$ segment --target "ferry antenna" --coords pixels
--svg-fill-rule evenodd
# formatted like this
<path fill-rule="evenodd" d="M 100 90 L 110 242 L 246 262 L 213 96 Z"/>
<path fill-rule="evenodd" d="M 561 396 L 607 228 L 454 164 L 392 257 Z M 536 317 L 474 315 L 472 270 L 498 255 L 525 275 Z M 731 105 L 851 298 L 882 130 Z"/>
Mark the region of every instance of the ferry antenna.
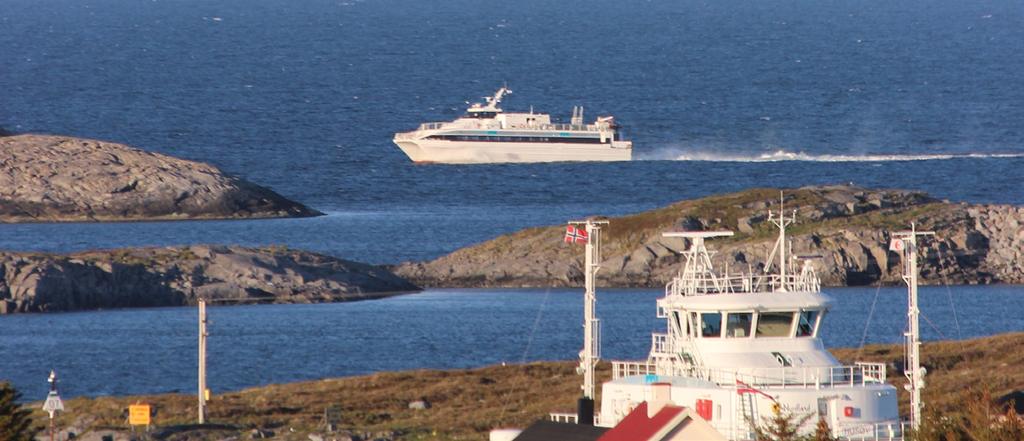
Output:
<path fill-rule="evenodd" d="M 780 207 L 777 217 L 769 208 L 768 215 L 770 221 L 779 228 L 779 236 L 771 252 L 766 260 L 764 270 L 765 274 L 769 272 L 776 253 L 779 253 L 780 283 L 780 291 L 787 292 L 787 262 L 786 251 L 787 253 L 786 227 L 795 222 L 796 214 L 796 208 L 790 217 L 785 216 L 784 194 L 781 190 L 779 199 Z"/>

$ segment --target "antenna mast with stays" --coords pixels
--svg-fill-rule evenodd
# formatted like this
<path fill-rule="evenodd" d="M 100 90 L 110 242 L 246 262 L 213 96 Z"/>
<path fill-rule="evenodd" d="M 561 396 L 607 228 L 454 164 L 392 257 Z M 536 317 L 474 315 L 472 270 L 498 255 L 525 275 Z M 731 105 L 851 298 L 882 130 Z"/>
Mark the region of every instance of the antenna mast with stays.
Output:
<path fill-rule="evenodd" d="M 915 430 L 919 428 L 921 422 L 923 403 L 921 399 L 921 391 L 925 385 L 923 378 L 927 371 L 921 366 L 920 355 L 920 340 L 918 296 L 917 236 L 934 236 L 935 232 L 927 231 L 917 231 L 915 226 L 912 222 L 910 231 L 901 231 L 893 233 L 890 250 L 900 252 L 904 262 L 903 279 L 908 285 L 908 331 L 905 335 L 905 368 L 904 373 L 909 381 L 905 387 L 911 395 L 911 425 Z"/>
<path fill-rule="evenodd" d="M 584 376 L 582 388 L 584 397 L 592 400 L 595 396 L 595 369 L 600 357 L 599 321 L 596 317 L 596 305 L 595 282 L 596 273 L 600 268 L 600 225 L 607 225 L 609 221 L 589 220 L 583 221 L 570 221 L 569 225 L 583 225 L 587 234 L 587 240 L 585 246 L 585 258 L 584 265 L 585 285 L 584 308 L 584 347 L 580 354 L 580 364 L 577 370 Z"/>
<path fill-rule="evenodd" d="M 766 260 L 765 269 L 764 267 L 765 274 L 769 271 L 776 252 L 780 254 L 780 286 L 779 291 L 783 292 L 787 291 L 786 283 L 787 271 L 786 246 L 786 240 L 785 229 L 795 221 L 796 210 L 793 210 L 793 214 L 790 218 L 785 217 L 784 196 L 780 191 L 780 209 L 777 217 L 769 209 L 769 220 L 779 228 L 779 236 L 773 249 Z"/>

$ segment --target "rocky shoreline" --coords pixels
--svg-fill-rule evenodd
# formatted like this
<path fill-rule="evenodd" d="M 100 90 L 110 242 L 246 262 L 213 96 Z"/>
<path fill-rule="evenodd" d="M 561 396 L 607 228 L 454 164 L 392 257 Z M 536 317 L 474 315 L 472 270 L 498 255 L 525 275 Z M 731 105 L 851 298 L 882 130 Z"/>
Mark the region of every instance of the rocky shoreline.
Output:
<path fill-rule="evenodd" d="M 199 246 L 121 249 L 65 254 L 0 252 L 0 314 L 117 308 L 190 305 L 202 297 L 212 301 L 278 303 L 311 303 L 361 300 L 419 291 L 417 286 L 380 267 L 282 247 L 251 248 L 236 246 Z"/>
<path fill-rule="evenodd" d="M 321 215 L 321 213 L 243 179 L 225 174 L 212 165 L 180 159 L 115 143 L 61 136 L 25 134 L 0 137 L 0 222 L 71 222 L 304 217 Z"/>
<path fill-rule="evenodd" d="M 825 286 L 842 286 L 900 283 L 901 262 L 898 253 L 888 251 L 888 231 L 903 230 L 915 221 L 919 229 L 935 230 L 936 238 L 924 244 L 925 250 L 920 262 L 922 283 L 954 284 L 1024 283 L 1024 207 L 988 204 L 975 205 L 938 200 L 924 193 L 904 190 L 876 190 L 844 185 L 808 187 L 784 190 L 787 213 L 796 210 L 796 222 L 788 232 L 794 253 L 822 256 L 814 265 Z M 753 189 L 740 192 L 684 201 L 654 210 L 611 219 L 603 234 L 602 271 L 598 273 L 599 284 L 612 287 L 661 287 L 680 269 L 684 240 L 662 238 L 661 232 L 673 230 L 734 230 L 735 237 L 714 240 L 709 246 L 717 250 L 715 266 L 736 271 L 760 270 L 774 244 L 777 230 L 767 220 L 768 210 L 778 211 L 780 189 Z M 582 250 L 562 242 L 563 225 L 527 229 L 459 250 L 429 262 L 407 262 L 394 266 L 395 273 L 425 287 L 526 287 L 579 286 L 582 282 Z"/>

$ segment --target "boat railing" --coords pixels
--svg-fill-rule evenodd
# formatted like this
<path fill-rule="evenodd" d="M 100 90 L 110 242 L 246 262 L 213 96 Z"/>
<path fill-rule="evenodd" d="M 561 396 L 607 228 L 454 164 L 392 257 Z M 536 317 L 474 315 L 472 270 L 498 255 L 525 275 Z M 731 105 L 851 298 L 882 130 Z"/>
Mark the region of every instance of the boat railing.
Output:
<path fill-rule="evenodd" d="M 666 296 L 674 295 L 693 296 L 716 294 L 739 293 L 774 292 L 784 288 L 791 291 L 804 291 L 815 292 L 820 291 L 820 282 L 815 278 L 810 278 L 800 275 L 788 275 L 784 277 L 775 274 L 757 275 L 718 276 L 705 273 L 700 273 L 689 275 L 684 275 L 674 278 L 666 285 L 665 292 Z"/>
<path fill-rule="evenodd" d="M 838 440 L 861 441 L 904 441 L 905 423 L 901 422 L 889 422 L 887 423 L 842 423 L 832 431 Z M 721 434 L 730 434 L 729 439 L 740 441 L 755 441 L 755 437 L 747 422 L 738 423 L 731 421 L 711 421 L 707 422 Z"/>
<path fill-rule="evenodd" d="M 584 125 L 562 124 L 542 124 L 538 125 L 513 126 L 508 128 L 528 128 L 534 130 L 565 131 L 590 132 L 601 131 L 603 128 L 597 125 Z M 449 122 L 429 122 L 418 125 L 417 131 L 435 130 L 444 128 L 453 123 Z"/>
<path fill-rule="evenodd" d="M 579 125 L 573 124 L 542 124 L 535 126 L 537 129 L 544 130 L 573 131 L 597 131 L 602 129 L 596 125 L 588 124 Z"/>
<path fill-rule="evenodd" d="M 562 412 L 553 412 L 549 414 L 549 420 L 553 422 L 563 423 L 578 424 L 579 420 L 578 414 L 574 413 Z M 594 412 L 594 425 L 601 425 L 601 416 L 599 412 Z"/>
<path fill-rule="evenodd" d="M 645 361 L 612 361 L 613 373 L 613 380 L 616 379 L 632 376 L 637 376 L 656 375 L 657 372 L 656 364 Z"/>
<path fill-rule="evenodd" d="M 884 383 L 886 379 L 886 366 L 882 363 L 858 363 L 853 366 L 753 368 L 740 371 L 720 369 L 677 366 L 659 370 L 657 364 L 649 361 L 613 361 L 613 379 L 634 376 L 678 375 L 700 378 L 717 384 L 723 387 L 736 387 L 741 384 L 752 387 L 797 388 L 849 387 Z"/>
<path fill-rule="evenodd" d="M 425 123 L 420 124 L 418 130 L 431 130 L 440 129 L 444 127 L 444 125 L 449 123 L 443 122 L 431 122 Z"/>

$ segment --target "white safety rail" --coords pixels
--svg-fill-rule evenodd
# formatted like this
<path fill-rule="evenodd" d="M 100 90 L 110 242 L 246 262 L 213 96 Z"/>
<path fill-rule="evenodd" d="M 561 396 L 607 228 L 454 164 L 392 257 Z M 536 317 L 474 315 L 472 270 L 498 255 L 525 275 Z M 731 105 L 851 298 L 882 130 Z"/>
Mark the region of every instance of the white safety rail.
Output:
<path fill-rule="evenodd" d="M 666 296 L 693 296 L 736 293 L 761 293 L 770 294 L 778 291 L 783 286 L 792 291 L 813 292 L 820 292 L 820 283 L 817 277 L 808 277 L 802 274 L 788 275 L 784 277 L 776 274 L 764 275 L 752 275 L 744 274 L 732 276 L 720 276 L 709 273 L 689 273 L 675 278 L 666 285 L 665 292 Z"/>
<path fill-rule="evenodd" d="M 576 424 L 578 424 L 578 415 L 575 413 L 557 412 L 549 413 L 549 420 L 553 422 Z M 601 421 L 599 412 L 595 412 L 594 417 L 594 425 L 600 425 Z"/>
<path fill-rule="evenodd" d="M 613 375 L 612 380 L 631 376 L 657 375 L 656 365 L 645 361 L 612 361 Z"/>
<path fill-rule="evenodd" d="M 549 416 L 550 421 L 562 423 L 578 424 L 578 416 L 576 413 L 552 412 Z"/>
<path fill-rule="evenodd" d="M 447 122 L 430 122 L 428 123 L 424 123 L 419 126 L 419 130 L 434 130 L 444 128 L 445 124 L 451 124 Z"/>
<path fill-rule="evenodd" d="M 795 388 L 851 387 L 885 383 L 886 378 L 886 366 L 882 363 L 860 363 L 850 366 L 818 367 L 787 367 L 746 369 L 742 372 L 719 369 L 701 368 L 674 368 L 677 372 L 658 371 L 657 364 L 644 361 L 613 361 L 613 380 L 629 376 L 662 375 L 682 375 L 710 381 L 722 387 L 736 387 L 738 381 L 754 387 Z"/>
<path fill-rule="evenodd" d="M 534 130 L 542 131 L 546 130 L 550 131 L 573 132 L 597 132 L 610 129 L 610 127 L 604 127 L 593 124 L 576 125 L 574 124 L 536 124 L 532 125 L 515 125 L 511 127 L 520 129 L 527 128 Z M 420 124 L 417 130 L 421 131 L 442 129 L 449 125 L 455 128 L 467 129 L 472 127 L 459 126 L 449 122 L 430 122 Z"/>
<path fill-rule="evenodd" d="M 834 433 L 837 439 L 852 441 L 904 441 L 904 423 L 898 421 L 891 423 L 865 424 L 841 424 Z M 728 439 L 735 441 L 755 441 L 748 426 L 744 425 L 735 426 L 728 422 L 711 421 L 707 422 L 720 433 L 726 435 Z"/>

